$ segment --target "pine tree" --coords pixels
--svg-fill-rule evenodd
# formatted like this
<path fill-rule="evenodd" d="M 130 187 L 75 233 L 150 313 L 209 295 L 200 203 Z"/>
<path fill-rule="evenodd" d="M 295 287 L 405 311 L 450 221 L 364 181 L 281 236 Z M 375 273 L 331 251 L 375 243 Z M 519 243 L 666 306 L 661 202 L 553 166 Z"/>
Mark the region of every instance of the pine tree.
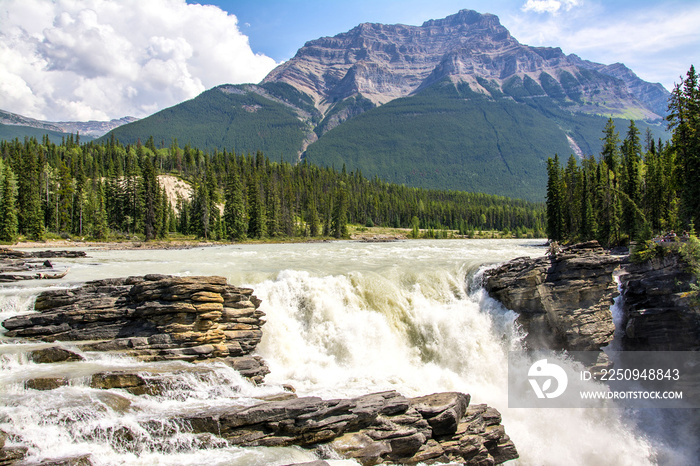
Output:
<path fill-rule="evenodd" d="M 554 159 L 549 158 L 547 162 L 548 181 L 547 186 L 547 198 L 546 202 L 547 216 L 547 223 L 546 232 L 550 240 L 555 241 L 562 241 L 565 237 L 565 231 L 563 203 L 563 198 L 561 174 L 561 167 L 558 156 L 556 153 Z"/>
<path fill-rule="evenodd" d="M 0 195 L 0 241 L 12 243 L 17 239 L 18 231 L 18 223 L 16 205 L 16 185 L 13 172 L 9 166 L 6 166 L 1 174 Z"/>
<path fill-rule="evenodd" d="M 225 201 L 224 216 L 227 230 L 226 237 L 232 241 L 240 241 L 245 239 L 248 227 L 246 219 L 242 187 L 237 175 L 235 172 L 228 175 L 225 194 Z"/>
<path fill-rule="evenodd" d="M 686 226 L 692 221 L 696 226 L 700 221 L 700 81 L 694 67 L 691 66 L 682 84 L 676 85 L 672 93 L 669 105 L 669 129 L 673 130 L 672 142 L 676 153 L 679 170 L 678 175 L 681 192 L 680 200 L 683 219 Z"/>
<path fill-rule="evenodd" d="M 625 173 L 623 187 L 623 191 L 626 196 L 626 202 L 623 203 L 623 212 L 622 221 L 625 226 L 625 230 L 629 235 L 631 239 L 636 239 L 641 231 L 640 217 L 637 213 L 641 199 L 640 192 L 641 150 L 640 134 L 633 120 L 631 120 L 628 132 L 622 146 L 622 149 Z"/>
<path fill-rule="evenodd" d="M 262 196 L 260 192 L 257 175 L 254 174 L 248 184 L 248 216 L 249 220 L 248 225 L 248 236 L 252 238 L 262 238 L 266 236 L 266 217 L 262 200 Z"/>
<path fill-rule="evenodd" d="M 601 154 L 601 158 L 613 175 L 613 184 L 617 187 L 618 180 L 617 179 L 620 172 L 619 136 L 615 128 L 614 121 L 610 118 L 609 118 L 603 131 L 604 135 L 601 139 L 603 142 L 603 146 Z"/>
<path fill-rule="evenodd" d="M 142 171 L 141 178 L 144 210 L 143 215 L 143 220 L 145 240 L 147 241 L 155 239 L 158 231 L 157 224 L 158 205 L 160 200 L 159 186 L 154 167 L 151 160 L 150 156 L 145 155 L 142 160 Z"/>
<path fill-rule="evenodd" d="M 331 221 L 331 234 L 336 238 L 346 237 L 348 234 L 347 221 L 347 215 L 348 203 L 345 182 L 341 182 L 336 191 L 333 213 Z"/>

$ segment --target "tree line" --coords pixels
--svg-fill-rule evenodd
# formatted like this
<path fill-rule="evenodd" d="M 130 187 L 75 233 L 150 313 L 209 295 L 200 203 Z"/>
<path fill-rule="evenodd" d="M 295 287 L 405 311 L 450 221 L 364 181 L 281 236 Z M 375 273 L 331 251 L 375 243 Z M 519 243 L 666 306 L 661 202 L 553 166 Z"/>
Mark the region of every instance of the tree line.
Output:
<path fill-rule="evenodd" d="M 129 238 L 151 239 L 164 238 L 176 233 L 212 240 L 242 240 L 248 238 L 305 237 L 347 237 L 349 224 L 439 230 L 507 230 L 536 232 L 543 228 L 545 218 L 544 205 L 485 194 L 412 188 L 363 177 L 360 171 L 348 172 L 301 163 L 273 162 L 262 153 L 240 154 L 227 150 L 207 152 L 188 146 L 181 148 L 174 139 L 167 148 L 163 140 L 157 148 L 153 139 L 123 146 L 113 136 L 109 141 L 81 143 L 79 137 L 71 135 L 56 145 L 45 136 L 40 143 L 36 138 L 1 142 L 0 147 L 0 241 L 13 242 L 20 236 L 38 240 L 54 235 L 102 240 Z M 168 197 L 158 177 L 163 174 L 172 174 L 186 181 L 192 186 L 192 195 L 175 199 Z"/>
<path fill-rule="evenodd" d="M 676 85 L 669 100 L 668 126 L 672 133 L 671 141 L 655 141 L 648 129 L 643 139 L 632 120 L 622 141 L 611 118 L 603 131 L 603 147 L 597 160 L 595 156 L 584 157 L 580 162 L 572 155 L 564 167 L 558 156 L 548 159 L 547 168 L 548 177 L 546 209 L 546 233 L 551 240 L 570 242 L 597 239 L 602 245 L 611 246 L 651 239 L 653 235 L 671 232 L 693 231 L 700 218 L 700 87 L 695 69 L 691 66 L 684 80 Z"/>

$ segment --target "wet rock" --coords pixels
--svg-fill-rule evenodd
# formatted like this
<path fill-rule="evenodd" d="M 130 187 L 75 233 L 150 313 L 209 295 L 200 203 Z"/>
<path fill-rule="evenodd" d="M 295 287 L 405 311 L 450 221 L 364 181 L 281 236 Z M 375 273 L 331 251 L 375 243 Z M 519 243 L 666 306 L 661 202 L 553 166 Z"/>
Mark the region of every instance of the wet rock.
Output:
<path fill-rule="evenodd" d="M 36 363 L 46 364 L 47 363 L 55 363 L 71 361 L 79 361 L 84 360 L 84 357 L 76 353 L 60 347 L 55 346 L 53 347 L 45 348 L 33 351 L 28 354 L 29 359 Z"/>
<path fill-rule="evenodd" d="M 6 432 L 0 430 L 0 466 L 6 466 L 13 465 L 25 457 L 28 450 L 28 448 L 23 446 L 6 446 L 7 437 L 8 437 Z"/>
<path fill-rule="evenodd" d="M 34 379 L 28 380 L 25 383 L 25 387 L 29 389 L 40 390 L 51 390 L 56 389 L 60 387 L 68 385 L 68 379 L 64 378 L 38 378 Z"/>
<path fill-rule="evenodd" d="M 697 303 L 697 298 L 691 291 L 691 284 L 696 283 L 695 277 L 689 272 L 688 267 L 677 253 L 668 253 L 662 258 L 656 258 L 642 264 L 630 264 L 621 278 L 624 299 L 625 333 L 623 340 L 623 348 L 630 350 L 661 351 L 700 351 L 700 307 Z"/>
<path fill-rule="evenodd" d="M 10 282 L 22 280 L 41 279 L 56 279 L 64 277 L 67 273 L 67 270 L 60 271 L 54 270 L 53 264 L 47 260 L 43 261 L 35 259 L 60 258 L 73 258 L 86 256 L 85 251 L 33 251 L 29 252 L 12 250 L 5 248 L 0 248 L 0 282 Z"/>
<path fill-rule="evenodd" d="M 91 455 L 82 455 L 70 457 L 60 458 L 45 459 L 39 462 L 22 462 L 20 466 L 93 466 L 93 463 L 91 459 Z"/>
<path fill-rule="evenodd" d="M 486 272 L 484 276 L 484 285 L 489 294 L 508 308 L 519 314 L 518 321 L 528 333 L 526 343 L 531 349 L 546 348 L 576 351 L 595 351 L 608 344 L 612 339 L 614 331 L 610 307 L 618 293 L 613 274 L 625 258 L 611 255 L 595 241 L 567 247 L 547 257 L 535 258 L 519 258 Z"/>
<path fill-rule="evenodd" d="M 7 336 L 46 341 L 80 341 L 76 344 L 81 350 L 114 352 L 146 361 L 181 360 L 194 362 L 216 359 L 224 360 L 242 373 L 256 382 L 261 382 L 269 371 L 261 358 L 249 356 L 261 339 L 264 313 L 258 310 L 260 303 L 251 290 L 228 285 L 224 277 L 176 277 L 161 275 L 147 275 L 142 277 L 100 280 L 87 283 L 79 288 L 43 291 L 36 299 L 35 308 L 38 313 L 10 318 L 3 322 Z M 66 350 L 52 349 L 43 352 L 57 354 Z M 36 358 L 45 357 L 49 361 L 52 356 L 36 354 Z"/>
<path fill-rule="evenodd" d="M 285 465 L 283 466 L 331 466 L 329 465 L 331 464 L 326 461 L 321 460 L 309 462 L 300 463 L 296 463 Z"/>
<path fill-rule="evenodd" d="M 455 392 L 441 393 L 411 399 L 410 403 L 427 421 L 430 425 L 434 436 L 451 435 L 455 433 L 459 422 L 465 414 L 470 399 L 469 395 Z"/>
<path fill-rule="evenodd" d="M 500 424 L 500 415 L 495 409 L 482 405 L 468 408 L 469 396 L 461 393 L 436 394 L 409 400 L 395 392 L 391 391 L 371 394 L 351 399 L 323 400 L 315 396 L 270 402 L 223 412 L 211 411 L 184 419 L 195 433 L 211 432 L 220 435 L 232 445 L 245 446 L 285 446 L 296 445 L 312 448 L 326 443 L 338 456 L 353 459 L 366 466 L 385 462 L 414 464 L 439 460 L 466 462 L 470 464 L 497 464 L 517 457 L 517 451 Z"/>

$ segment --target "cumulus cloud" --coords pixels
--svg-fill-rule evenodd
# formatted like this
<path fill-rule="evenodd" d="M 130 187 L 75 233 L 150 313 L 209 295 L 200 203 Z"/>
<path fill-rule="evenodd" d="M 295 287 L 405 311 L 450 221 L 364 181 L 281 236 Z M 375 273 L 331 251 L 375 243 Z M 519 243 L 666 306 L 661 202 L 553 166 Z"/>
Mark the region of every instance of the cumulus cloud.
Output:
<path fill-rule="evenodd" d="M 575 53 L 585 59 L 607 64 L 622 62 L 643 79 L 653 82 L 659 82 L 671 90 L 674 83 L 679 81 L 678 77 L 686 72 L 691 64 L 700 62 L 700 37 L 697 26 L 700 22 L 700 5 L 695 4 L 671 9 L 665 6 L 612 13 L 603 5 L 590 3 L 585 10 L 572 11 L 565 14 L 540 17 L 516 16 L 508 18 L 507 25 L 515 37 L 522 43 L 538 46 L 559 46 L 566 53 Z"/>
<path fill-rule="evenodd" d="M 562 9 L 566 11 L 570 10 L 572 8 L 581 4 L 583 0 L 528 0 L 522 7 L 522 11 L 532 11 L 538 13 L 549 13 L 553 14 Z"/>
<path fill-rule="evenodd" d="M 247 37 L 238 30 L 237 18 L 216 7 L 190 4 L 180 0 L 3 0 L 0 12 L 0 109 L 35 118 L 52 120 L 104 120 L 129 115 L 142 117 L 195 96 L 208 88 L 225 83 L 259 82 L 276 64 L 274 60 L 251 50 Z"/>

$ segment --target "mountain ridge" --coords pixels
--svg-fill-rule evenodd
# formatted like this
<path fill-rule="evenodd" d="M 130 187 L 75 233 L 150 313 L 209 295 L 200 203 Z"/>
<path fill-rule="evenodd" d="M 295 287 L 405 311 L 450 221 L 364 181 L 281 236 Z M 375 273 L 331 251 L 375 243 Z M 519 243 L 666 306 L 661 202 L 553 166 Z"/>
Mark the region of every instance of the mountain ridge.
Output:
<path fill-rule="evenodd" d="M 562 96 L 585 113 L 622 116 L 632 107 L 635 119 L 660 120 L 666 111 L 658 103 L 670 94 L 659 84 L 646 83 L 623 65 L 604 65 L 584 60 L 573 54 L 566 56 L 559 47 L 532 47 L 519 43 L 500 22 L 497 16 L 468 10 L 461 11 L 442 19 L 425 21 L 421 26 L 363 23 L 344 33 L 307 42 L 294 57 L 271 71 L 261 83 L 284 82 L 311 96 L 323 116 L 339 101 L 359 94 L 378 105 L 413 94 L 447 77 L 454 81 L 467 82 L 474 91 L 492 95 L 491 89 L 479 82 L 478 78 L 495 81 L 498 88 L 509 78 L 528 76 L 537 82 L 542 80 L 542 73 L 547 73 L 563 91 Z M 604 82 L 610 92 L 601 95 L 591 88 L 591 80 Z M 561 72 L 569 73 L 561 78 Z"/>
<path fill-rule="evenodd" d="M 33 128 L 58 133 L 74 134 L 79 133 L 83 136 L 88 136 L 92 138 L 100 137 L 106 134 L 110 131 L 120 126 L 138 121 L 138 119 L 133 117 L 128 116 L 107 121 L 65 121 L 55 122 L 35 119 L 7 111 L 0 110 L 0 125 L 24 127 Z"/>
<path fill-rule="evenodd" d="M 632 118 L 643 133 L 649 127 L 654 139 L 667 136 L 660 123 L 665 112 L 665 100 L 670 94 L 659 84 L 647 83 L 622 64 L 603 65 L 565 54 L 559 47 L 532 47 L 519 43 L 495 16 L 466 9 L 445 18 L 427 21 L 420 26 L 363 23 L 346 32 L 309 41 L 292 58 L 271 71 L 259 84 L 220 85 L 195 98 L 111 131 L 123 144 L 154 136 L 157 141 L 177 141 L 206 150 L 264 151 L 270 158 L 295 162 L 304 159 L 320 165 L 355 170 L 396 183 L 426 188 L 468 190 L 534 200 L 544 200 L 546 159 L 556 153 L 565 158 L 570 153 L 579 157 L 600 152 L 602 131 L 611 116 L 622 132 Z"/>

